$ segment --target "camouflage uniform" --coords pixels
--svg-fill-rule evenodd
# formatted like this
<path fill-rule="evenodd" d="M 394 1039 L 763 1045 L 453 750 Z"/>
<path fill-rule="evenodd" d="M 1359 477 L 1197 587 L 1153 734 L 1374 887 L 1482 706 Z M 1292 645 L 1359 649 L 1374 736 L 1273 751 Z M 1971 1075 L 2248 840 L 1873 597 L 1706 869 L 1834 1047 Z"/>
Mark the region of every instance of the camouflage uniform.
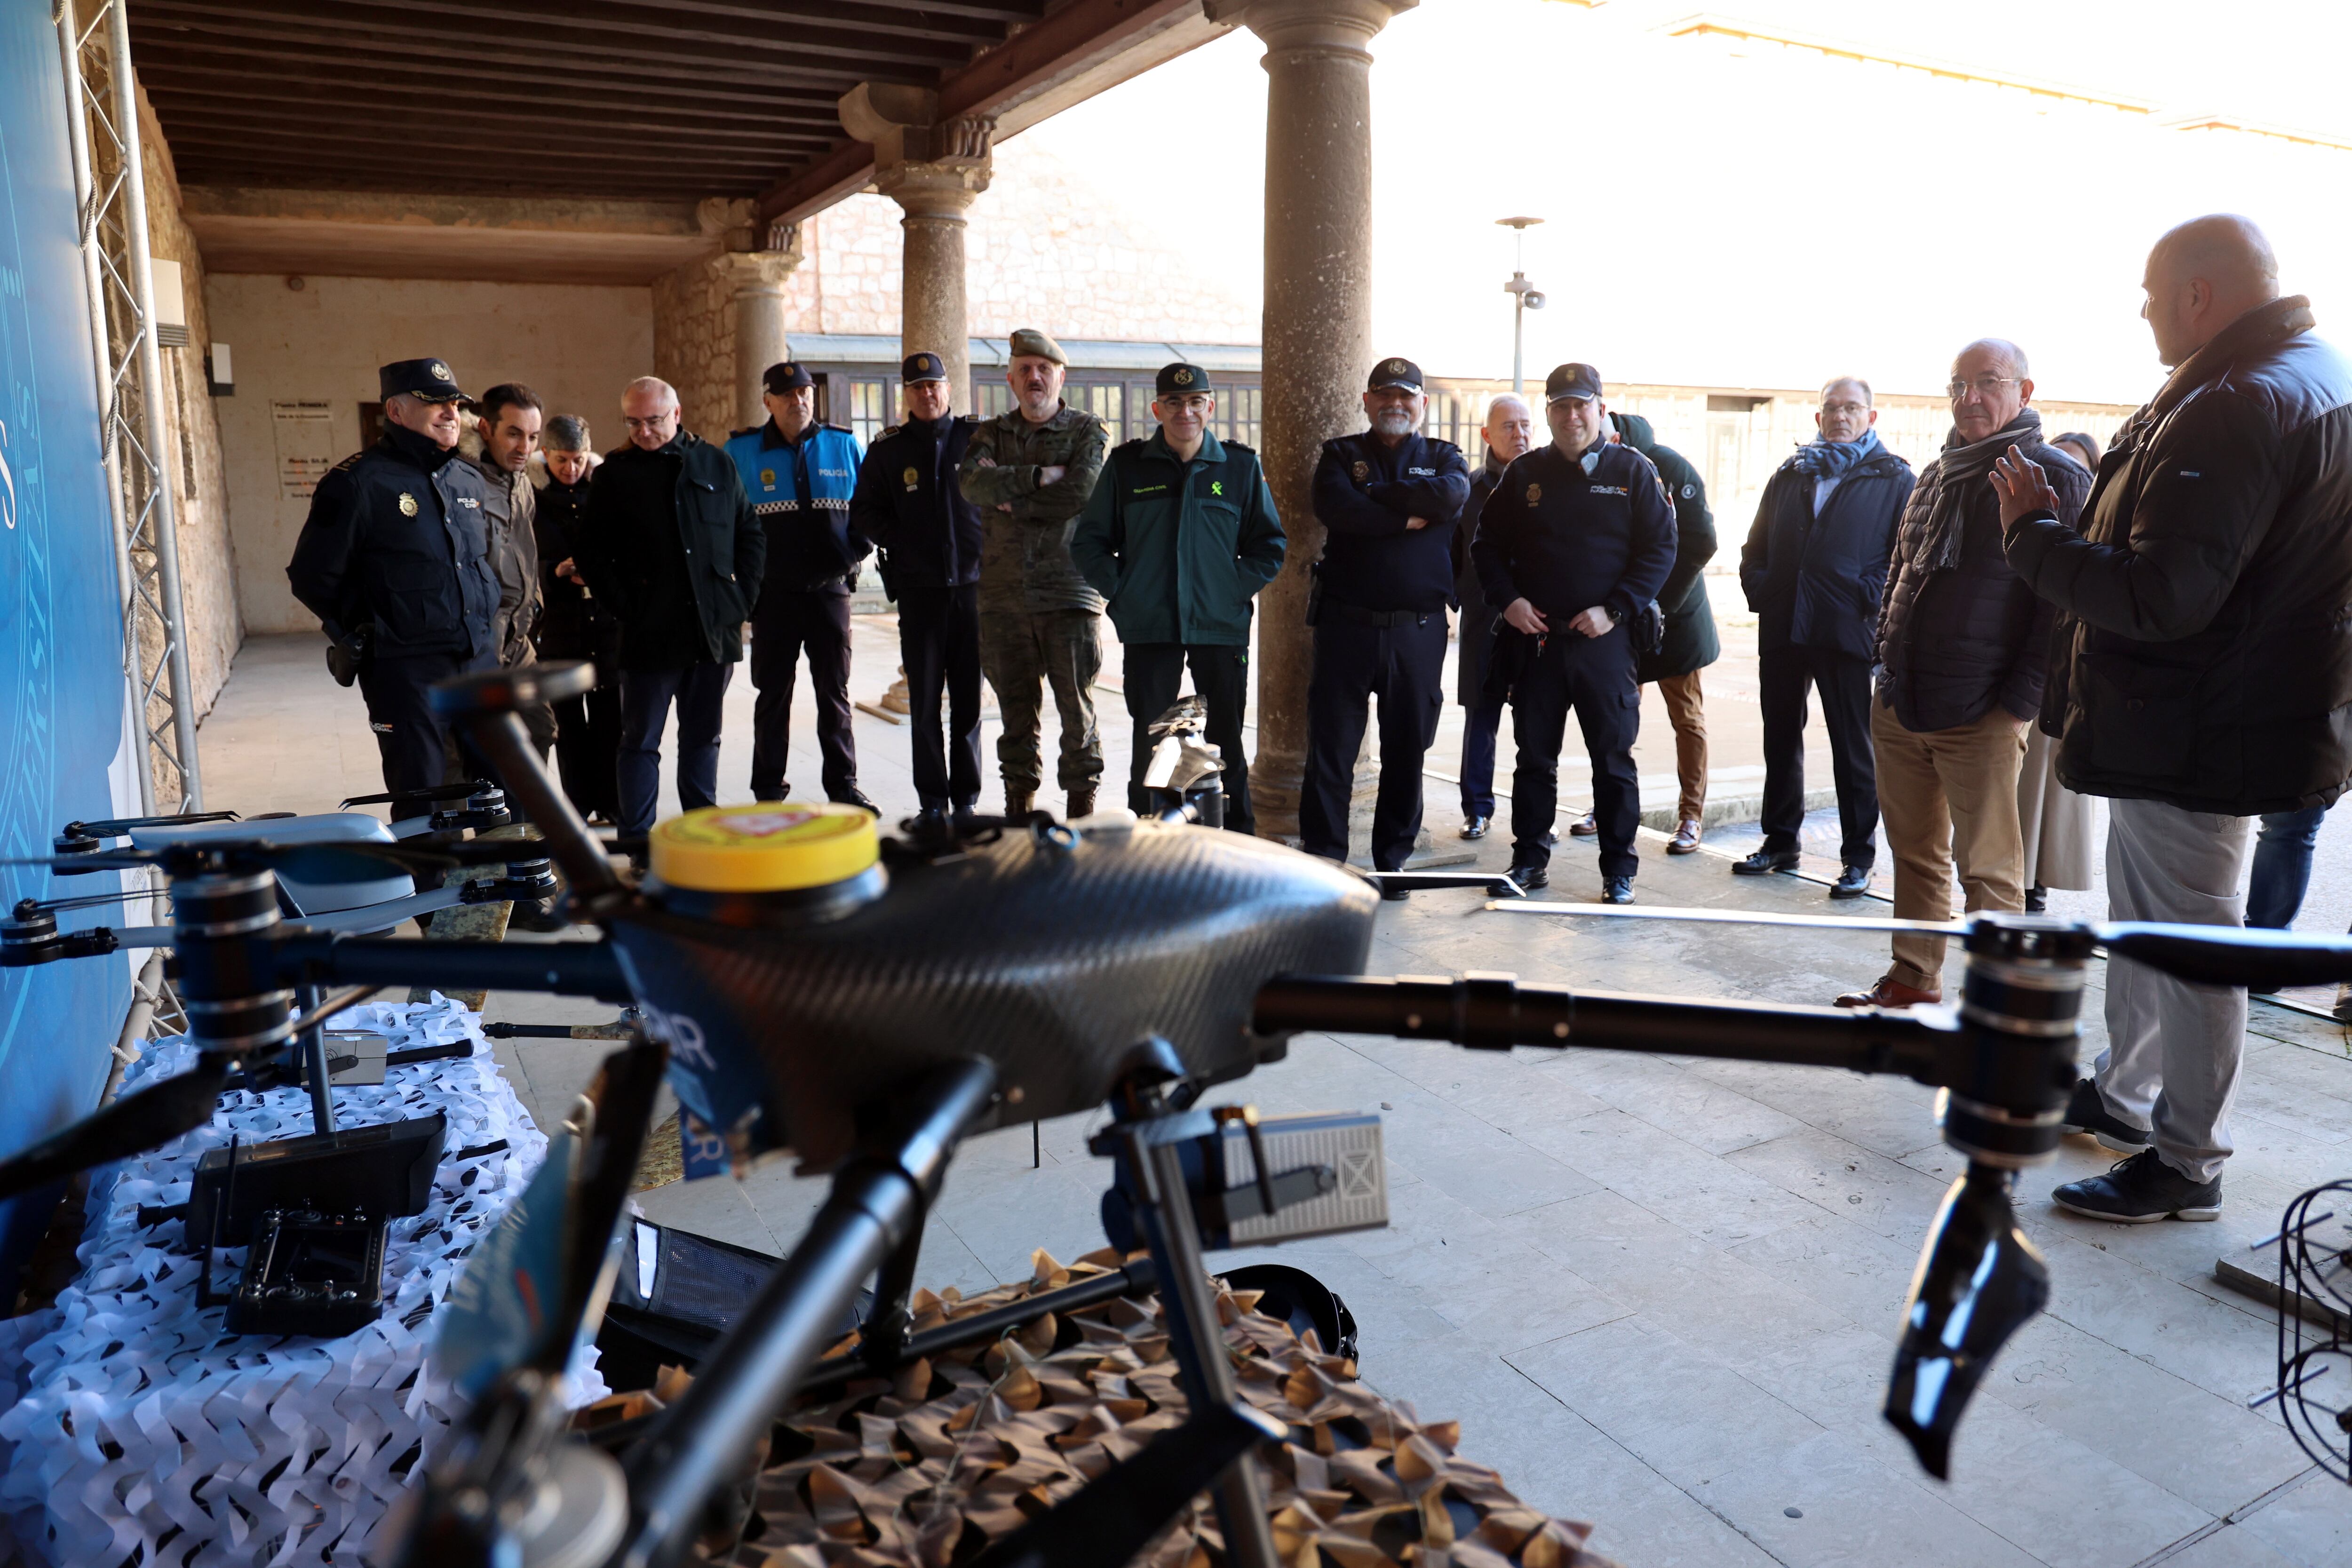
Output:
<path fill-rule="evenodd" d="M 1101 661 L 1098 625 L 1105 602 L 1078 572 L 1068 549 L 1077 518 L 1106 461 L 1109 436 L 1097 417 L 1065 405 L 1043 426 L 1030 424 L 1017 407 L 975 427 L 959 473 L 960 489 L 984 516 L 979 599 L 982 670 L 999 699 L 1004 726 L 997 752 L 1008 796 L 1033 795 L 1042 783 L 1042 683 L 1050 683 L 1063 727 L 1057 781 L 1066 793 L 1092 795 L 1102 775 L 1103 759 L 1091 692 Z M 1037 470 L 1055 465 L 1067 469 L 1059 481 L 1040 488 Z"/>

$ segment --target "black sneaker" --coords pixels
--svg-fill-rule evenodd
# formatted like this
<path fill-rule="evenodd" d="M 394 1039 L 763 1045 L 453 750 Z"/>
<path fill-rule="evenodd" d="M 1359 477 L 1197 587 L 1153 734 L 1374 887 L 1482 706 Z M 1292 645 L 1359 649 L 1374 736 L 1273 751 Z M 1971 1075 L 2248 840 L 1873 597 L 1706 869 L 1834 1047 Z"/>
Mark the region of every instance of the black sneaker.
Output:
<path fill-rule="evenodd" d="M 1734 862 L 1730 869 L 1735 875 L 1759 876 L 1794 871 L 1799 868 L 1801 858 L 1798 852 L 1793 850 L 1775 851 L 1760 848 L 1747 857 Z"/>
<path fill-rule="evenodd" d="M 1508 879 L 1524 891 L 1530 891 L 1549 886 L 1548 865 L 1533 863 L 1518 863 L 1510 867 L 1507 873 Z"/>
<path fill-rule="evenodd" d="M 2058 1206 L 2085 1216 L 2116 1223 L 2145 1224 L 2172 1217 L 2185 1221 L 2211 1221 L 2220 1217 L 2222 1184 L 2218 1176 L 2209 1183 L 2195 1183 L 2166 1164 L 2152 1147 L 2116 1163 L 2104 1174 L 2065 1184 L 2053 1190 L 2051 1200 Z"/>
<path fill-rule="evenodd" d="M 1612 905 L 1629 905 L 1634 902 L 1632 876 L 1604 877 L 1601 901 Z"/>
<path fill-rule="evenodd" d="M 1872 873 L 1869 868 L 1846 865 L 1842 868 L 1840 875 L 1831 887 L 1829 896 L 1833 899 L 1850 899 L 1866 896 L 1870 889 Z"/>
<path fill-rule="evenodd" d="M 2132 1154 L 2147 1149 L 2152 1134 L 2121 1121 L 2107 1110 L 2094 1079 L 2080 1079 L 2074 1086 L 2061 1130 L 2067 1133 L 2091 1134 L 2103 1146 L 2118 1153 Z"/>
<path fill-rule="evenodd" d="M 2042 914 L 2047 912 L 2047 888 L 2038 884 L 2028 889 L 2024 897 L 2023 910 L 2028 913 Z"/>

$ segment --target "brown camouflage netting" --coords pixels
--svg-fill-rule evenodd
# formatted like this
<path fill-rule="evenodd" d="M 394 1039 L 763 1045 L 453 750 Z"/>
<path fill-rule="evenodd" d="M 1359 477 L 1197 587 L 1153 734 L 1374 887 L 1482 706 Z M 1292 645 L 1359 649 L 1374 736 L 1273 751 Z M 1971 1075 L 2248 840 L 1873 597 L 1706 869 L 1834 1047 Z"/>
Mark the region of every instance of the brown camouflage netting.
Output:
<path fill-rule="evenodd" d="M 778 1425 L 778 1452 L 789 1426 L 807 1447 L 761 1473 L 746 1539 L 726 1561 L 741 1568 L 952 1568 L 1182 1420 L 1186 1406 L 1157 1300 L 1119 1300 L 1035 1323 L 1013 1336 L 853 1385 L 836 1399 L 798 1409 Z M 1494 1471 L 1457 1456 L 1458 1423 L 1423 1423 L 1409 1405 L 1382 1398 L 1360 1382 L 1352 1361 L 1323 1353 L 1311 1330 L 1302 1341 L 1288 1325 L 1252 1310 L 1259 1297 L 1217 1283 L 1219 1309 L 1241 1393 L 1293 1434 L 1265 1467 L 1276 1546 L 1287 1568 L 1610 1568 L 1583 1546 L 1591 1526 L 1551 1518 L 1519 1502 Z M 1065 1266 L 1038 1251 L 1034 1279 L 969 1298 L 919 1292 L 913 1303 L 919 1331 L 1116 1268 L 1125 1259 L 1106 1250 Z M 1147 1568 L 1210 1568 L 1225 1561 L 1214 1511 L 1202 1498 L 1134 1561 Z"/>

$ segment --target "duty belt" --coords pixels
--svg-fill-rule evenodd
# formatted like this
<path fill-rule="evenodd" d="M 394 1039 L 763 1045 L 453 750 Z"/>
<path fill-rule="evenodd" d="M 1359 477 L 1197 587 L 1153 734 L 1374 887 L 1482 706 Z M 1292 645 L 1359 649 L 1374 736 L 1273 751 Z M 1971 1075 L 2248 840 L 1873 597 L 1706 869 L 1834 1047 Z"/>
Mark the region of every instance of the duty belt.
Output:
<path fill-rule="evenodd" d="M 1321 607 L 1321 613 L 1354 624 L 1381 628 L 1393 628 L 1422 624 L 1432 615 L 1444 615 L 1442 610 L 1424 611 L 1406 610 L 1384 611 L 1368 609 L 1326 599 Z"/>

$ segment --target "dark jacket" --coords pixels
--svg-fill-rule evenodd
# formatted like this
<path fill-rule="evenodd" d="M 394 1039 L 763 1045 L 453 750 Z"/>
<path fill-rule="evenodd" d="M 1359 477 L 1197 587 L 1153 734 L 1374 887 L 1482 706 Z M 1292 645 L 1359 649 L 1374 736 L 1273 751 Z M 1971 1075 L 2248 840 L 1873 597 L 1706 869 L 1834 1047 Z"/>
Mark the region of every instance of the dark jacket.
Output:
<path fill-rule="evenodd" d="M 1656 443 L 1651 423 L 1643 416 L 1613 413 L 1610 415 L 1622 441 L 1652 460 L 1675 514 L 1675 561 L 1656 597 L 1664 616 L 1664 635 L 1659 648 L 1637 655 L 1637 679 L 1644 683 L 1687 675 L 1715 662 L 1720 656 L 1719 638 L 1704 577 L 1705 568 L 1717 552 L 1718 541 L 1702 479 L 1688 460 L 1674 449 Z"/>
<path fill-rule="evenodd" d="M 1430 612 L 1454 605 L 1453 540 L 1471 486 L 1465 458 L 1454 444 L 1412 433 L 1392 448 L 1369 430 L 1325 442 L 1310 489 L 1314 510 L 1328 534 L 1315 576 L 1319 597 L 1366 610 Z M 1408 521 L 1416 515 L 1428 521 L 1425 528 L 1408 530 Z"/>
<path fill-rule="evenodd" d="M 1477 707 L 1486 701 L 1483 684 L 1496 637 L 1496 624 L 1503 607 L 1487 604 L 1470 548 L 1477 520 L 1489 495 L 1507 469 L 1490 449 L 1478 473 L 1472 478 L 1468 500 L 1454 535 L 1455 590 L 1460 610 L 1457 629 L 1457 702 L 1465 707 Z"/>
<path fill-rule="evenodd" d="M 1070 552 L 1080 571 L 1107 601 L 1107 611 L 1123 644 L 1248 645 L 1254 596 L 1279 572 L 1286 550 L 1281 525 L 1255 450 L 1206 433 L 1193 459 L 1182 462 L 1159 431 L 1113 449 L 1073 533 Z"/>
<path fill-rule="evenodd" d="M 1740 579 L 1749 608 L 1759 616 L 1759 651 L 1771 652 L 1793 646 L 1832 649 L 1866 660 L 1874 657 L 1876 628 L 1895 534 L 1915 482 L 1909 464 L 1885 448 L 1856 467 L 1835 488 L 1822 516 L 1813 515 L 1814 478 L 1790 458 L 1768 481 L 1741 554 Z"/>
<path fill-rule="evenodd" d="M 742 624 L 756 608 L 767 545 L 732 460 L 720 449 L 683 430 L 662 448 L 649 453 L 630 443 L 608 454 L 592 479 L 575 558 L 592 590 L 615 616 L 621 626 L 620 662 L 624 669 L 671 669 L 699 662 L 736 663 L 741 657 Z"/>
<path fill-rule="evenodd" d="M 2134 416 L 2102 460 L 2079 533 L 2046 512 L 2020 521 L 2006 541 L 2011 565 L 2060 611 L 2042 724 L 2061 739 L 2056 771 L 2078 793 L 2161 801 L 2188 810 L 2241 816 L 2332 805 L 2352 773 L 2352 367 L 2315 335 L 2306 302 L 2297 296 L 2250 310 L 2178 368 L 2154 400 Z"/>
<path fill-rule="evenodd" d="M 1605 607 L 1621 626 L 1659 595 L 1676 555 L 1675 521 L 1654 465 L 1633 447 L 1603 442 L 1573 458 L 1548 442 L 1513 461 L 1487 500 L 1476 525 L 1472 552 L 1488 603 L 1506 608 L 1525 596 L 1564 634 L 1567 621 L 1591 607 Z"/>
<path fill-rule="evenodd" d="M 1961 493 L 1961 546 L 1957 567 L 1931 571 L 1916 560 L 1930 521 L 1942 462 L 1939 458 L 1921 471 L 1899 527 L 1877 638 L 1878 694 L 1887 700 L 1906 730 L 1926 733 L 1976 722 L 1999 705 L 2018 720 L 2036 719 L 2042 708 L 2052 611 L 2011 569 L 2003 556 L 1998 495 L 1989 479 L 1969 480 Z M 2091 484 L 2089 475 L 2028 429 L 2014 445 L 2044 469 L 2060 497 L 2059 516 L 2072 526 Z"/>
<path fill-rule="evenodd" d="M 450 651 L 493 663 L 499 651 L 495 626 L 501 591 L 490 561 L 483 477 L 470 463 L 414 431 L 389 425 L 377 445 L 343 460 L 320 479 L 287 572 L 293 595 L 339 637 L 365 637 L 375 658 Z"/>
<path fill-rule="evenodd" d="M 582 518 L 590 490 L 590 479 L 568 486 L 551 479 L 538 491 L 535 530 L 542 596 L 541 616 L 532 635 L 542 659 L 614 658 L 617 651 L 617 626 L 588 588 L 557 574 L 554 568 L 567 561 L 576 561 Z"/>
<path fill-rule="evenodd" d="M 956 476 L 977 421 L 963 416 L 937 421 L 911 421 L 885 430 L 869 449 L 859 472 L 849 512 L 854 529 L 881 548 L 879 568 L 886 592 L 895 601 L 901 589 L 961 586 L 979 582 L 983 530 L 982 510 L 962 494 Z"/>

